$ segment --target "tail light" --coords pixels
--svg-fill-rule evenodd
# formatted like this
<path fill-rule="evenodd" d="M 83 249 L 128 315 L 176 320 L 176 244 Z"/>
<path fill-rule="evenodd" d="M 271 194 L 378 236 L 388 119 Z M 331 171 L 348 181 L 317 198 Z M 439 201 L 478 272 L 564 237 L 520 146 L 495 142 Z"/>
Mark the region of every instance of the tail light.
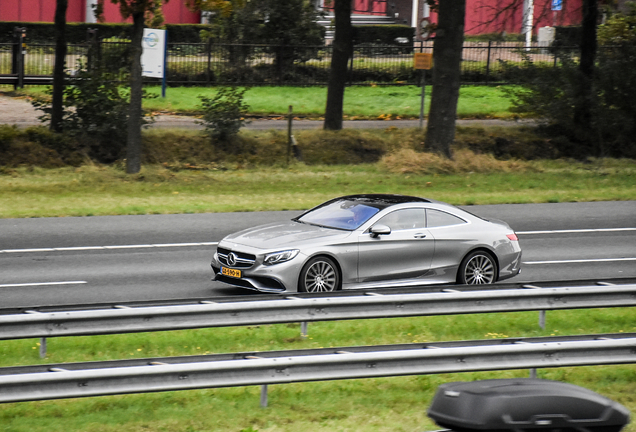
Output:
<path fill-rule="evenodd" d="M 518 238 L 516 234 L 514 233 L 510 234 L 508 234 L 506 235 L 508 239 L 510 239 L 512 241 L 518 241 Z"/>

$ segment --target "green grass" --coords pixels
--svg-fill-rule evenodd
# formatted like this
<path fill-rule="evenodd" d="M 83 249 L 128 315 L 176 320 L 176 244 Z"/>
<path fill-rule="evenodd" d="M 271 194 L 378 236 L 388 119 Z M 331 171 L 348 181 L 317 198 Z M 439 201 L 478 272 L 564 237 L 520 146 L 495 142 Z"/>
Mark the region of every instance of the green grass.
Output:
<path fill-rule="evenodd" d="M 421 88 L 413 86 L 356 86 L 346 88 L 344 100 L 344 114 L 346 119 L 365 119 L 391 116 L 391 118 L 419 118 Z M 288 113 L 289 105 L 293 106 L 293 111 L 296 115 L 312 118 L 324 117 L 327 89 L 323 87 L 253 87 L 246 92 L 245 101 L 250 107 L 249 114 L 258 116 L 283 115 Z M 504 118 L 511 117 L 510 111 L 511 102 L 500 87 L 475 86 L 461 88 L 458 106 L 458 118 Z M 166 98 L 145 99 L 143 106 L 149 110 L 190 114 L 200 111 L 199 95 L 210 96 L 215 92 L 214 87 L 180 87 L 166 89 Z M 44 87 L 33 87 L 24 91 L 32 95 L 43 95 Z M 146 87 L 149 94 L 161 96 L 161 87 Z M 426 87 L 426 113 L 430 102 L 431 87 Z"/>
<path fill-rule="evenodd" d="M 0 423 L 5 430 L 14 432 L 123 431 L 261 431 L 294 432 L 302 429 L 322 432 L 341 431 L 420 431 L 437 429 L 425 413 L 437 386 L 445 382 L 529 376 L 527 370 L 506 371 L 334 381 L 269 386 L 269 408 L 259 408 L 259 387 L 231 388 L 8 404 L 0 405 Z M 91 337 L 57 338 L 48 340 L 48 357 L 40 360 L 37 340 L 4 341 L 0 346 L 0 366 L 48 363 L 235 352 L 261 350 L 298 349 L 403 343 L 620 332 L 635 332 L 632 308 L 548 312 L 546 330 L 537 327 L 537 312 L 368 320 L 310 323 L 308 339 L 301 338 L 299 324 L 274 325 Z M 636 409 L 636 365 L 618 366 L 545 369 L 538 370 L 539 377 L 574 383 L 591 389 L 620 402 L 632 410 Z M 632 432 L 636 429 L 632 424 L 625 432 Z"/>
<path fill-rule="evenodd" d="M 403 174 L 389 171 L 378 164 L 309 167 L 297 163 L 287 168 L 266 168 L 231 170 L 171 170 L 162 166 L 144 166 L 140 174 L 129 176 L 119 167 L 93 166 L 54 169 L 26 168 L 7 170 L 0 177 L 0 217 L 32 217 L 223 212 L 305 209 L 338 195 L 354 193 L 397 193 L 425 196 L 459 205 L 624 200 L 636 200 L 636 166 L 633 161 L 605 160 L 600 166 L 562 161 L 532 163 L 532 169 L 519 172 L 498 172 L 451 174 Z"/>

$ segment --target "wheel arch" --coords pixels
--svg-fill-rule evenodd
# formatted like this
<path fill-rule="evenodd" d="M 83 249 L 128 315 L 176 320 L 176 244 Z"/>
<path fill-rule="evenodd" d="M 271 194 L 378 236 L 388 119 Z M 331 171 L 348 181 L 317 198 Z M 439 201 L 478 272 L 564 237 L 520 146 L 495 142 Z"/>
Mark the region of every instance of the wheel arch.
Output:
<path fill-rule="evenodd" d="M 338 273 L 340 278 L 340 290 L 342 289 L 343 277 L 343 273 L 342 266 L 336 256 L 330 253 L 324 252 L 319 252 L 314 254 L 307 257 L 300 267 L 301 270 L 299 271 L 296 286 L 298 292 L 298 287 L 300 286 L 302 275 L 302 270 L 309 261 L 315 258 L 326 257 L 333 261 L 337 268 Z"/>
<path fill-rule="evenodd" d="M 495 251 L 487 247 L 483 246 L 478 246 L 472 249 L 471 249 L 464 254 L 457 269 L 456 276 L 456 283 L 460 284 L 459 281 L 460 272 L 462 269 L 462 264 L 467 257 L 472 254 L 476 252 L 485 252 L 489 254 L 494 260 L 496 265 L 496 272 L 495 283 L 499 280 L 500 269 L 500 265 L 499 258 L 495 252 Z"/>

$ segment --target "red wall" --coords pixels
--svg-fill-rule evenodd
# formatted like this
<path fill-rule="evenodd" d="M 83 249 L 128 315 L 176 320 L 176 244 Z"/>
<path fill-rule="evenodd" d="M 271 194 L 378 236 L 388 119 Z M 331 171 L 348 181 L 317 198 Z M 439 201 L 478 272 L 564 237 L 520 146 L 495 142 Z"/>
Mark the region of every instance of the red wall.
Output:
<path fill-rule="evenodd" d="M 56 0 L 0 0 L 0 21 L 41 22 L 53 22 L 55 13 Z M 184 23 L 200 23 L 200 14 L 190 11 L 185 4 L 184 0 L 171 0 L 163 6 L 165 22 L 169 24 Z M 86 0 L 68 0 L 67 17 L 67 22 L 86 22 L 85 18 Z M 118 5 L 113 4 L 110 0 L 104 0 L 104 22 L 124 22 L 120 15 Z"/>
<path fill-rule="evenodd" d="M 0 21 L 42 22 L 54 22 L 54 17 L 56 4 L 56 0 L 0 0 Z M 81 22 L 85 21 L 85 0 L 68 0 L 67 19 L 68 22 Z"/>
<path fill-rule="evenodd" d="M 522 0 L 467 0 L 465 30 L 467 34 L 495 33 L 505 31 L 509 33 L 520 33 L 522 24 Z M 55 0 L 0 0 L 0 21 L 47 22 L 54 22 Z M 200 14 L 191 11 L 185 4 L 185 0 L 171 0 L 164 4 L 165 23 L 200 23 Z M 563 0 L 563 9 L 556 14 L 556 25 L 580 24 L 581 20 L 581 0 Z M 550 8 L 551 0 L 534 0 L 535 34 L 540 27 L 554 25 L 554 15 Z M 86 0 L 68 0 L 67 22 L 85 22 Z M 374 0 L 352 0 L 357 14 L 363 11 L 382 13 L 386 11 L 386 1 Z M 104 14 L 105 22 L 123 22 L 118 7 L 109 0 L 104 0 Z M 410 12 L 399 16 L 410 20 Z M 433 12 L 432 21 L 436 18 Z M 421 5 L 425 0 L 420 0 Z"/>
<path fill-rule="evenodd" d="M 360 14 L 368 13 L 373 14 L 384 14 L 386 11 L 386 3 L 385 1 L 363 0 L 353 0 L 352 7 L 353 13 Z"/>
<path fill-rule="evenodd" d="M 185 4 L 184 0 L 172 0 L 165 3 L 164 1 L 163 9 L 165 24 L 196 24 L 200 23 L 200 13 L 192 12 Z M 108 0 L 104 0 L 104 22 L 118 23 L 119 22 L 131 22 L 131 19 L 125 20 L 121 17 L 119 10 L 119 6 L 112 3 Z"/>
<path fill-rule="evenodd" d="M 519 0 L 467 0 L 466 11 L 465 30 L 466 34 L 499 33 L 503 31 L 510 33 L 521 33 L 523 14 L 523 2 Z M 563 10 L 556 12 L 556 21 L 554 12 L 550 9 L 552 0 L 534 0 L 534 33 L 537 34 L 539 27 L 558 25 L 558 26 L 580 24 L 582 16 L 581 11 L 581 0 L 563 0 Z"/>

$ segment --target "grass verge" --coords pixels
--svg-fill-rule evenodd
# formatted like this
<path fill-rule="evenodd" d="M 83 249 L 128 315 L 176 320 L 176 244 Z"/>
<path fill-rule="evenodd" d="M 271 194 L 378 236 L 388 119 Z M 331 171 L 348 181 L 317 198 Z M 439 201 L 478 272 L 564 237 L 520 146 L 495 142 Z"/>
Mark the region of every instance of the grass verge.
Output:
<path fill-rule="evenodd" d="M 458 205 L 626 200 L 636 200 L 636 165 L 631 161 L 605 159 L 592 164 L 560 161 L 541 161 L 524 163 L 522 170 L 496 170 L 481 172 L 437 173 L 403 172 L 402 164 L 393 169 L 383 163 L 339 166 L 308 166 L 295 164 L 287 168 L 221 169 L 187 169 L 158 165 L 144 166 L 140 174 L 127 176 L 121 167 L 88 165 L 77 168 L 44 169 L 38 168 L 18 168 L 4 171 L 0 178 L 0 218 L 27 217 L 80 216 L 286 210 L 303 210 L 338 195 L 358 193 L 396 193 L 429 197 Z"/>
<path fill-rule="evenodd" d="M 385 118 L 419 118 L 421 87 L 411 86 L 353 86 L 346 89 L 344 99 L 344 118 L 349 120 Z M 250 107 L 249 114 L 255 116 L 286 115 L 291 104 L 295 115 L 310 118 L 320 118 L 324 116 L 327 92 L 327 87 L 252 87 L 245 93 L 245 101 Z M 458 118 L 508 118 L 513 115 L 509 112 L 511 100 L 501 87 L 477 86 L 466 86 L 461 88 L 457 111 Z M 145 99 L 143 103 L 146 109 L 157 112 L 174 112 L 184 114 L 194 114 L 201 111 L 199 96 L 212 96 L 216 91 L 214 87 L 172 87 L 167 89 L 165 98 Z M 32 96 L 45 97 L 45 87 L 31 87 L 23 91 Z M 161 88 L 149 86 L 145 90 L 152 95 L 161 96 Z M 426 113 L 430 102 L 431 86 L 426 88 Z"/>

